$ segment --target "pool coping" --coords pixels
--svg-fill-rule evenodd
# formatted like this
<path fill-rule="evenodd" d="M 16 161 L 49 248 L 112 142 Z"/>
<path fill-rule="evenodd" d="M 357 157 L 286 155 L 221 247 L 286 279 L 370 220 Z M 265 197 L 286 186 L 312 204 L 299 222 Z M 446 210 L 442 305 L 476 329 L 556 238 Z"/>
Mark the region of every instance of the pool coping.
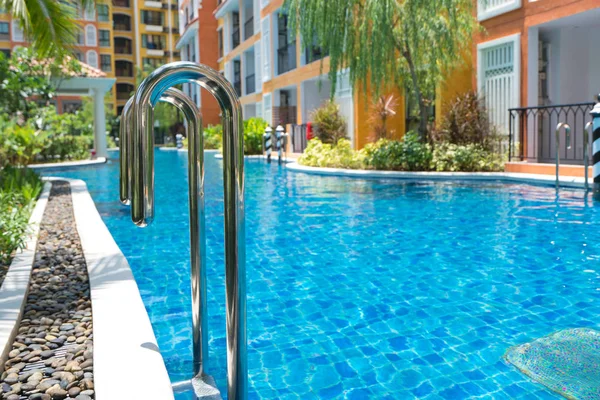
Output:
<path fill-rule="evenodd" d="M 26 166 L 30 169 L 50 169 L 57 168 L 57 169 L 69 167 L 78 167 L 94 165 L 103 164 L 107 162 L 107 158 L 103 157 L 99 157 L 92 160 L 86 160 L 70 161 L 58 163 L 31 164 L 31 165 Z"/>
<path fill-rule="evenodd" d="M 45 184 L 29 219 L 30 232 L 23 250 L 15 254 L 0 288 L 0 328 L 0 368 L 5 363 L 11 350 L 11 346 L 17 334 L 29 289 L 30 279 L 36 252 L 40 226 L 47 204 L 51 186 L 50 182 Z"/>
<path fill-rule="evenodd" d="M 396 171 L 356 170 L 352 169 L 334 168 L 311 167 L 301 165 L 296 162 L 286 164 L 286 168 L 294 172 L 298 172 L 316 175 L 348 177 L 364 179 L 388 179 L 411 180 L 419 180 L 423 181 L 432 180 L 438 181 L 443 180 L 450 180 L 485 181 L 496 180 L 534 184 L 551 185 L 555 185 L 556 180 L 554 175 L 543 175 L 520 173 L 492 172 L 418 172 Z M 584 188 L 585 178 L 560 176 L 559 179 L 559 186 L 573 188 Z"/>
<path fill-rule="evenodd" d="M 74 216 L 88 270 L 92 308 L 94 347 L 93 355 L 95 398 L 99 400 L 108 400 L 125 398 L 167 400 L 175 398 L 164 361 L 158 347 L 156 339 L 136 282 L 128 262 L 101 218 L 84 181 L 75 179 L 53 178 L 48 180 L 63 180 L 69 182 L 71 188 Z M 126 372 L 123 367 L 124 362 L 127 366 Z"/>

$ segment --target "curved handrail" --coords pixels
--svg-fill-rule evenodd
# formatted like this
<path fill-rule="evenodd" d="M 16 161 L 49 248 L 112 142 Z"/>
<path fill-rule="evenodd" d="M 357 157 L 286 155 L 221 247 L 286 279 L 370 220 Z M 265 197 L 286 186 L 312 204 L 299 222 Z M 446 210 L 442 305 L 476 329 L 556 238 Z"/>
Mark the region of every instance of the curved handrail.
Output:
<path fill-rule="evenodd" d="M 556 150 L 555 149 L 556 159 L 556 188 L 559 189 L 559 178 L 560 156 L 560 130 L 564 128 L 565 132 L 566 139 L 567 145 L 567 149 L 571 149 L 571 128 L 569 124 L 561 122 L 557 124 L 555 132 L 556 140 L 555 146 Z"/>
<path fill-rule="evenodd" d="M 150 74 L 138 87 L 132 105 L 132 129 L 133 143 L 131 155 L 132 164 L 131 187 L 131 209 L 133 222 L 139 226 L 145 226 L 153 221 L 154 213 L 154 162 L 153 107 L 167 89 L 181 83 L 195 83 L 208 90 L 217 100 L 222 110 L 223 140 L 224 208 L 225 230 L 226 308 L 228 383 L 228 398 L 234 400 L 247 398 L 246 295 L 245 256 L 243 145 L 243 123 L 241 105 L 233 86 L 217 71 L 205 66 L 191 62 L 175 62 L 161 67 Z"/>

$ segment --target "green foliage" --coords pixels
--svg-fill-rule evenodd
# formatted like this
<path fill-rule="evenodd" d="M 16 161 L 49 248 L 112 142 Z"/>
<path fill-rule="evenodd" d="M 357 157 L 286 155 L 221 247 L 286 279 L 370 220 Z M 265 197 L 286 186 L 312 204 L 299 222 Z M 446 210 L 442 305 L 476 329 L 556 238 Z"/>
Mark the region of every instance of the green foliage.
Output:
<path fill-rule="evenodd" d="M 431 148 L 428 144 L 421 142 L 417 133 L 413 132 L 409 132 L 399 141 L 392 141 L 385 139 L 381 139 L 373 144 L 368 144 L 363 150 L 365 157 L 365 166 L 380 170 L 424 171 L 429 170 L 432 158 Z"/>
<path fill-rule="evenodd" d="M 340 109 L 339 105 L 332 101 L 327 101 L 320 107 L 311 113 L 311 119 L 315 124 L 315 134 L 323 143 L 336 144 L 341 139 L 346 137 L 346 122 L 344 117 L 340 113 Z"/>
<path fill-rule="evenodd" d="M 473 91 L 469 91 L 456 97 L 447 107 L 446 112 L 438 130 L 434 131 L 432 135 L 433 139 L 437 142 L 449 143 L 462 145 L 469 144 L 477 144 L 485 148 L 489 148 L 498 138 L 497 132 L 490 122 L 484 101 Z"/>
<path fill-rule="evenodd" d="M 9 124 L 5 123 L 3 127 L 0 131 L 0 168 L 7 165 L 22 166 L 32 163 L 38 155 L 42 152 L 45 146 L 45 134 L 37 132 L 30 126 L 21 126 L 14 124 Z"/>
<path fill-rule="evenodd" d="M 472 144 L 460 145 L 448 143 L 443 143 L 435 146 L 433 153 L 433 164 L 436 171 L 448 171 L 452 172 L 456 171 L 469 172 L 490 172 L 503 171 L 505 159 L 502 156 L 487 149 L 483 146 L 479 144 Z"/>
<path fill-rule="evenodd" d="M 308 145 L 303 154 L 299 157 L 298 162 L 302 165 L 318 167 L 359 169 L 363 167 L 363 154 L 352 149 L 350 141 L 346 139 L 341 139 L 334 145 L 327 143 L 323 143 L 320 139 L 316 138 L 309 141 Z"/>
<path fill-rule="evenodd" d="M 219 149 L 222 147 L 223 133 L 222 127 L 219 123 L 218 125 L 210 125 L 204 129 L 203 133 L 204 141 L 204 145 L 205 149 Z"/>
<path fill-rule="evenodd" d="M 43 185 L 38 175 L 33 171 L 23 168 L 15 168 L 7 167 L 0 171 L 0 263 L 8 264 L 14 251 L 24 248 L 27 232 L 28 234 L 28 220 L 35 200 L 39 195 L 42 189 Z"/>
<path fill-rule="evenodd" d="M 264 119 L 256 117 L 254 117 L 244 121 L 244 155 L 251 155 L 262 154 L 263 150 L 263 145 L 262 147 L 264 133 L 268 125 Z"/>
<path fill-rule="evenodd" d="M 94 0 L 65 0 L 61 1 L 53 0 L 0 0 L 0 6 L 12 15 L 14 22 L 19 24 L 23 29 L 26 36 L 41 56 L 61 57 L 73 49 L 76 44 L 76 33 L 81 29 L 76 20 L 78 16 L 78 7 L 84 9 L 95 4 Z"/>
<path fill-rule="evenodd" d="M 73 59 L 57 62 L 50 59 L 42 59 L 31 50 L 26 48 L 21 48 L 12 53 L 11 58 L 7 59 L 0 52 L 0 110 L 15 120 L 20 119 L 26 120 L 36 116 L 39 104 L 45 106 L 53 98 L 59 78 L 77 73 L 81 70 L 79 63 Z"/>
<path fill-rule="evenodd" d="M 473 0 L 285 0 L 293 27 L 298 27 L 303 38 L 315 38 L 317 46 L 329 54 L 331 89 L 332 96 L 339 78 L 338 72 L 348 69 L 350 80 L 354 87 L 368 82 L 376 95 L 393 86 L 402 91 L 407 87 L 419 104 L 420 116 L 419 132 L 424 139 L 430 112 L 427 105 L 434 97 L 436 88 L 448 76 L 448 72 L 464 61 L 462 55 L 471 51 L 470 47 L 477 25 Z M 303 42 L 310 45 L 310 39 Z"/>

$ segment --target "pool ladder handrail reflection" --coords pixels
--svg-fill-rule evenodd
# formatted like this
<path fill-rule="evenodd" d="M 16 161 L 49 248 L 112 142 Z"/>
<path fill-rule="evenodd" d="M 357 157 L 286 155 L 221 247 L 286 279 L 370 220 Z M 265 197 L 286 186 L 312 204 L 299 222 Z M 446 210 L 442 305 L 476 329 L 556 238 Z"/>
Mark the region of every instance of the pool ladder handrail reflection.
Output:
<path fill-rule="evenodd" d="M 226 311 L 228 386 L 228 399 L 243 400 L 247 398 L 246 290 L 245 257 L 243 142 L 243 123 L 241 105 L 234 88 L 219 72 L 200 64 L 182 61 L 164 65 L 151 73 L 139 86 L 129 106 L 124 108 L 123 129 L 125 133 L 130 132 L 126 152 L 120 156 L 127 168 L 121 174 L 121 199 L 131 203 L 132 221 L 139 226 L 146 226 L 152 222 L 154 215 L 154 153 L 153 108 L 165 93 L 173 98 L 172 104 L 182 100 L 178 94 L 168 89 L 175 85 L 185 83 L 195 83 L 206 89 L 215 97 L 221 108 L 223 131 L 223 155 L 225 247 Z M 188 126 L 190 171 L 198 171 L 197 179 L 189 179 L 197 183 L 196 188 L 190 181 L 190 221 L 204 221 L 203 196 L 203 154 L 200 122 L 197 130 L 193 131 Z M 205 252 L 204 241 L 199 239 L 191 242 L 191 259 L 203 260 Z M 205 322 L 206 313 L 200 312 L 200 317 L 203 321 L 193 326 L 194 332 L 201 331 L 203 335 L 207 330 L 201 328 Z M 192 278 L 192 290 L 199 290 L 201 273 Z M 200 357 L 199 376 L 206 372 L 205 358 Z M 195 347 L 194 357 L 205 352 Z M 198 140 L 191 140 L 194 132 L 198 133 Z M 202 202 L 198 201 L 194 212 L 192 205 L 200 197 Z M 183 112 L 186 117 L 193 119 L 192 114 Z M 200 305 L 194 301 L 195 313 Z"/>
<path fill-rule="evenodd" d="M 556 189 L 559 190 L 559 179 L 560 157 L 560 132 L 564 127 L 566 139 L 567 149 L 571 149 L 571 128 L 569 124 L 561 122 L 559 122 L 556 127 L 555 134 L 556 143 L 555 141 L 556 175 Z"/>

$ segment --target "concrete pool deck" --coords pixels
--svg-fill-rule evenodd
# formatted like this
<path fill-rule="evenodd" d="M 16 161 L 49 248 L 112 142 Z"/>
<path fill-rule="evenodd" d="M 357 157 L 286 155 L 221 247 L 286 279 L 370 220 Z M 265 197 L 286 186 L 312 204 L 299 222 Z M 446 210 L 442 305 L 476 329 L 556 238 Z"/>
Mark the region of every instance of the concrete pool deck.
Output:
<path fill-rule="evenodd" d="M 519 173 L 495 172 L 417 172 L 395 171 L 363 170 L 357 170 L 337 168 L 325 168 L 304 166 L 295 162 L 286 165 L 286 168 L 291 171 L 324 176 L 350 177 L 364 179 L 390 179 L 432 181 L 430 180 L 441 181 L 489 181 L 498 180 L 507 182 L 548 185 L 555 185 L 555 175 L 543 175 Z M 584 188 L 585 183 L 584 178 L 577 177 L 561 176 L 559 179 L 559 186 L 567 188 Z M 590 180 L 590 189 L 593 183 Z"/>

